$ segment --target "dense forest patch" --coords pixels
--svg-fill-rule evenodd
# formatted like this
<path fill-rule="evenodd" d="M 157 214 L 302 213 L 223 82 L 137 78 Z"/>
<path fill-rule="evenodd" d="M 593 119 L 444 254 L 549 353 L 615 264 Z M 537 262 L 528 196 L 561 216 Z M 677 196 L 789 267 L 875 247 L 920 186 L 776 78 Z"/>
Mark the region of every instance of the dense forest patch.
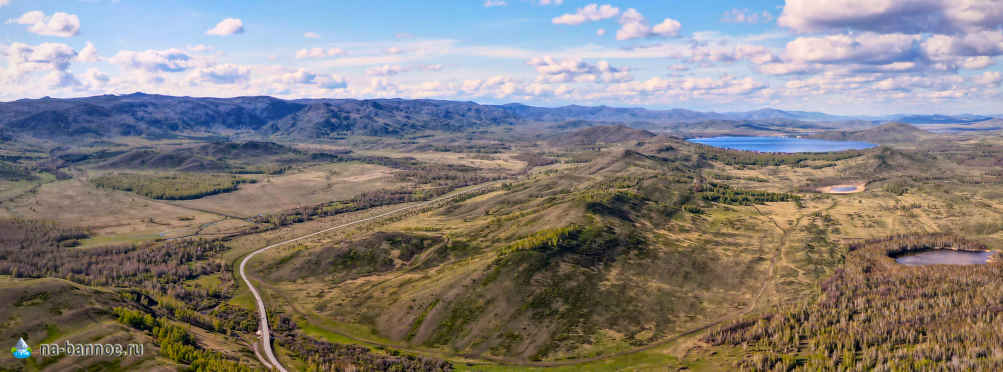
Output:
<path fill-rule="evenodd" d="M 822 284 L 818 299 L 791 306 L 759 318 L 738 321 L 711 332 L 704 340 L 712 344 L 742 346 L 747 350 L 747 357 L 738 363 L 741 368 L 755 370 L 861 370 L 1001 370 L 1003 362 L 1003 262 L 969 266 L 939 265 L 916 267 L 896 264 L 891 256 L 919 250 L 938 249 L 984 250 L 983 244 L 944 234 L 891 237 L 852 245 L 845 266 Z"/>
<path fill-rule="evenodd" d="M 306 335 L 300 331 L 295 321 L 285 316 L 280 316 L 275 318 L 273 326 L 276 341 L 300 359 L 306 361 L 306 371 L 388 371 L 411 372 L 442 372 L 454 370 L 452 363 L 440 359 L 403 354 L 395 350 L 389 351 L 389 355 L 376 353 L 364 346 L 347 344 L 340 344 L 319 340 Z"/>
<path fill-rule="evenodd" d="M 732 188 L 726 184 L 712 183 L 708 183 L 702 187 L 699 195 L 703 200 L 735 205 L 743 205 L 764 204 L 768 202 L 779 202 L 796 201 L 800 199 L 797 195 L 789 193 L 777 193 L 764 191 L 744 190 L 736 189 Z"/>
<path fill-rule="evenodd" d="M 100 187 L 132 192 L 150 198 L 164 200 L 190 200 L 221 193 L 236 191 L 239 185 L 245 183 L 253 183 L 257 180 L 230 175 L 186 173 L 178 173 L 162 175 L 154 175 L 123 173 L 117 173 L 96 177 L 90 181 Z"/>
<path fill-rule="evenodd" d="M 149 333 L 158 347 L 160 355 L 172 361 L 188 365 L 191 371 L 211 371 L 244 372 L 257 371 L 258 369 L 241 363 L 237 360 L 228 358 L 221 353 L 203 348 L 184 327 L 172 323 L 166 318 L 158 318 L 143 312 L 120 307 L 113 309 L 118 321 L 123 324 Z"/>
<path fill-rule="evenodd" d="M 869 150 L 857 150 L 823 153 L 767 153 L 722 149 L 701 145 L 699 155 L 703 159 L 715 161 L 734 166 L 784 166 L 807 167 L 820 162 L 832 162 L 855 158 L 867 154 Z"/>

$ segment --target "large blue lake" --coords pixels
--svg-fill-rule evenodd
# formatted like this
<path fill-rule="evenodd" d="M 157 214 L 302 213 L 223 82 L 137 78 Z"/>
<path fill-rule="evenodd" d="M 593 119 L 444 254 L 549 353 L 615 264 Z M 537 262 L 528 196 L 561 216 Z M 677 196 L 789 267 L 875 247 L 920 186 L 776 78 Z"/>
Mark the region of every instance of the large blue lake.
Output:
<path fill-rule="evenodd" d="M 688 139 L 688 141 L 720 148 L 751 151 L 766 152 L 796 153 L 801 152 L 829 152 L 875 148 L 875 144 L 865 142 L 845 141 L 836 141 L 787 137 L 762 136 L 758 137 L 741 137 L 723 136 L 717 137 Z"/>

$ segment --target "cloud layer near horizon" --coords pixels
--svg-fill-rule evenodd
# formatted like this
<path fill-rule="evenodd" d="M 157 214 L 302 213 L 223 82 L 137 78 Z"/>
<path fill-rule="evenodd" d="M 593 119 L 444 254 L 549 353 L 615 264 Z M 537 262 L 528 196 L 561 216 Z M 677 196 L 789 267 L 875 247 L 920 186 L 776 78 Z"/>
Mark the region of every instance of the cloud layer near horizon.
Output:
<path fill-rule="evenodd" d="M 574 33 L 585 27 L 589 38 L 557 48 L 528 48 L 523 46 L 482 44 L 469 40 L 415 37 L 413 32 L 382 42 L 324 42 L 320 35 L 335 34 L 324 30 L 300 31 L 296 36 L 308 46 L 265 58 L 237 59 L 211 43 L 233 40 L 225 45 L 250 42 L 243 18 L 226 17 L 203 32 L 201 44 L 185 47 L 119 49 L 90 42 L 72 42 L 81 36 L 81 17 L 64 12 L 29 11 L 7 21 L 6 27 L 25 27 L 27 32 L 54 40 L 0 44 L 7 65 L 0 71 L 1 96 L 9 99 L 46 95 L 68 96 L 145 91 L 165 94 L 226 96 L 266 94 L 287 97 L 384 97 L 466 99 L 554 104 L 568 103 L 661 106 L 739 105 L 743 107 L 828 102 L 850 106 L 857 102 L 876 105 L 882 100 L 925 107 L 938 103 L 970 108 L 975 102 L 999 102 L 1001 77 L 997 60 L 1003 53 L 1003 2 L 972 0 L 787 0 L 777 18 L 767 9 L 734 8 L 714 15 L 723 24 L 768 27 L 760 32 L 735 35 L 689 26 L 676 15 L 617 4 L 592 4 L 564 10 L 560 1 L 535 2 L 528 11 L 545 14 L 553 34 Z M 515 2 L 492 1 L 482 3 L 484 13 L 517 7 Z"/>

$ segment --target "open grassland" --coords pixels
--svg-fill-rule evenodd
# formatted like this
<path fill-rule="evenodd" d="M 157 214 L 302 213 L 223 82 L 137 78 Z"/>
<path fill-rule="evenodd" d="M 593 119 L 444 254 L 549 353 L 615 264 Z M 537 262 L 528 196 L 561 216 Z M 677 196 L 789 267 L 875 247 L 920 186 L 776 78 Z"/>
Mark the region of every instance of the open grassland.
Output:
<path fill-rule="evenodd" d="M 92 230 L 96 235 L 158 235 L 163 232 L 181 230 L 195 231 L 199 225 L 217 220 L 219 216 L 172 205 L 166 202 L 151 200 L 130 193 L 98 188 L 81 179 L 72 179 L 43 184 L 34 192 L 3 203 L 4 207 L 0 214 L 10 217 L 14 216 L 31 219 L 55 221 L 65 225 L 85 227 Z"/>
<path fill-rule="evenodd" d="M 999 184 L 990 182 L 969 186 L 956 180 L 983 174 L 972 168 L 956 168 L 940 179 L 922 178 L 933 168 L 948 162 L 887 149 L 836 157 L 742 159 L 743 154 L 725 156 L 694 174 L 683 171 L 688 150 L 670 150 L 651 156 L 614 148 L 590 163 L 564 170 L 543 170 L 499 190 L 389 224 L 374 232 L 356 232 L 275 250 L 264 256 L 261 271 L 292 315 L 316 336 L 343 342 L 345 338 L 452 359 L 481 358 L 528 367 L 627 355 L 639 347 L 693 329 L 733 319 L 737 315 L 769 311 L 773 306 L 797 303 L 810 296 L 845 260 L 848 243 L 895 233 L 968 231 L 998 247 Z M 624 320 L 640 314 L 659 314 L 650 320 L 641 315 L 637 326 L 625 326 L 588 311 L 604 300 L 572 297 L 592 290 L 615 302 L 602 307 L 630 307 L 633 314 L 619 313 Z M 825 195 L 813 191 L 822 184 L 867 182 L 868 191 L 847 195 Z M 665 354 L 665 363 L 694 364 L 702 350 L 689 349 Z M 592 267 L 598 286 L 588 288 L 587 275 L 573 273 L 580 267 Z M 699 191 L 684 200 L 679 198 L 696 178 L 704 180 Z M 683 176 L 682 188 L 658 189 L 675 181 L 665 174 Z M 669 294 L 665 303 L 644 302 L 652 293 Z M 651 177 L 644 168 L 659 169 L 660 176 Z M 533 292 L 537 284 L 555 291 Z M 562 323 L 580 316 L 589 321 Z M 619 224 L 631 221 L 634 231 Z M 668 218 L 647 214 L 656 210 Z M 575 365 L 590 368 L 600 362 Z"/>
<path fill-rule="evenodd" d="M 393 187 L 400 187 L 406 184 L 391 179 L 392 169 L 382 166 L 352 162 L 320 165 L 279 175 L 261 176 L 257 183 L 241 185 L 239 189 L 233 192 L 209 196 L 196 200 L 179 202 L 176 204 L 197 208 L 203 208 L 233 215 L 249 217 L 258 215 L 278 212 L 304 206 L 337 200 L 349 199 L 363 192 Z"/>
<path fill-rule="evenodd" d="M 790 325 L 788 313 L 810 309 L 840 281 L 843 306 L 858 306 L 853 296 L 879 283 L 890 291 L 913 282 L 936 288 L 951 275 L 878 283 L 848 276 L 849 267 L 861 267 L 849 245 L 894 234 L 951 233 L 977 240 L 991 249 L 1003 249 L 1003 142 L 993 139 L 939 144 L 937 149 L 882 148 L 845 154 L 783 155 L 714 150 L 661 136 L 642 143 L 557 148 L 529 142 L 502 146 L 406 138 L 385 149 L 377 139 L 350 155 L 340 146 L 297 147 L 296 152 L 267 144 L 237 145 L 178 143 L 166 151 L 196 149 L 201 157 L 249 167 L 251 157 L 234 155 L 245 149 L 258 151 L 286 171 L 281 174 L 240 175 L 260 180 L 231 192 L 182 201 L 156 201 L 126 192 L 93 187 L 82 176 L 118 173 L 100 159 L 76 163 L 75 179 L 38 182 L 31 192 L 18 191 L 0 212 L 22 220 L 4 220 L 2 271 L 22 277 L 53 277 L 71 280 L 77 288 L 114 295 L 115 305 L 140 313 L 95 315 L 100 328 L 173 345 L 143 367 L 205 365 L 261 368 L 249 346 L 257 323 L 253 301 L 231 269 L 243 255 L 264 246 L 432 198 L 454 189 L 497 179 L 496 187 L 432 207 L 311 237 L 264 253 L 251 261 L 249 275 L 266 297 L 280 361 L 289 369 L 326 368 L 492 371 L 527 370 L 717 370 L 790 366 L 781 354 L 791 351 L 795 364 L 832 368 L 820 355 L 841 364 L 850 347 Z M 737 336 L 723 340 L 706 338 L 709 329 L 721 330 L 751 320 L 756 325 Z M 858 182 L 867 185 L 865 192 L 842 195 L 817 193 L 819 187 Z M 949 301 L 967 301 L 984 293 L 952 286 Z M 861 348 L 854 355 L 852 368 L 865 368 L 871 360 Z M 976 360 L 997 351 L 957 348 Z M 908 352 L 941 352 L 921 342 Z M 955 324 L 972 321 L 957 311 L 950 313 Z M 156 240 L 197 235 L 205 239 Z M 892 354 L 908 360 L 906 350 Z"/>
<path fill-rule="evenodd" d="M 147 337 L 115 322 L 110 309 L 125 303 L 117 293 L 109 290 L 91 288 L 63 280 L 47 278 L 37 279 L 15 279 L 8 276 L 0 276 L 0 299 L 5 305 L 0 308 L 0 337 L 7 340 L 16 340 L 22 336 L 33 350 L 33 357 L 26 362 L 7 357 L 0 361 L 0 369 L 54 371 L 97 369 L 104 370 L 142 370 L 156 367 L 159 363 L 155 361 L 159 348 Z M 39 347 L 41 343 L 63 343 L 67 341 L 78 343 L 104 343 L 121 344 L 144 343 L 144 355 L 132 358 L 92 357 L 41 357 Z"/>
<path fill-rule="evenodd" d="M 769 262 L 781 233 L 749 205 L 767 200 L 736 201 L 729 210 L 747 221 L 741 224 L 708 224 L 704 216 L 681 211 L 690 199 L 699 205 L 707 201 L 685 195 L 694 178 L 670 173 L 672 164 L 627 151 L 617 155 L 588 169 L 541 171 L 499 191 L 456 202 L 436 211 L 411 217 L 387 226 L 383 234 L 344 237 L 348 244 L 304 243 L 304 247 L 281 248 L 266 254 L 278 261 L 263 268 L 282 295 L 289 296 L 305 319 L 331 317 L 345 324 L 359 324 L 368 330 L 354 337 L 387 339 L 394 346 L 458 355 L 483 355 L 507 360 L 587 358 L 631 349 L 716 320 L 728 312 L 752 307 Z M 631 221 L 651 221 L 636 231 Z M 741 269 L 727 278 L 724 267 Z M 514 248 L 508 245 L 521 239 L 527 243 Z M 741 246 L 740 241 L 756 242 L 753 246 Z M 624 312 L 604 313 L 619 306 Z M 352 326 L 342 331 L 352 334 Z"/>
<path fill-rule="evenodd" d="M 447 164 L 467 166 L 488 169 L 499 169 L 509 171 L 518 171 L 526 166 L 526 162 L 515 159 L 518 153 L 506 152 L 495 154 L 486 154 L 451 152 L 413 152 L 375 151 L 372 150 L 368 151 L 360 151 L 359 154 L 377 156 L 403 156 L 412 157 L 424 161 L 440 164 Z"/>

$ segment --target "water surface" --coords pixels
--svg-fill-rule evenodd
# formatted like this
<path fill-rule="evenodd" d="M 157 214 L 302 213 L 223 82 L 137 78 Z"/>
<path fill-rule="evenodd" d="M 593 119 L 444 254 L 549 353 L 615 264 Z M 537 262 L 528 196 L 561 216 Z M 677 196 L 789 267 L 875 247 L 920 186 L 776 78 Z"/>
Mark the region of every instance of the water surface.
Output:
<path fill-rule="evenodd" d="M 904 265 L 913 266 L 933 265 L 937 264 L 960 265 L 986 264 L 993 252 L 954 251 L 956 250 L 930 250 L 921 252 L 908 254 L 895 258 L 896 262 Z"/>
<path fill-rule="evenodd" d="M 838 187 L 833 187 L 832 186 L 831 191 L 836 192 L 852 192 L 857 190 L 859 188 L 856 186 L 840 186 Z"/>
<path fill-rule="evenodd" d="M 688 141 L 721 148 L 750 151 L 791 153 L 806 152 L 832 152 L 873 148 L 875 144 L 865 142 L 847 141 L 836 141 L 788 137 L 762 136 L 743 137 L 729 136 L 716 137 L 688 139 Z"/>

